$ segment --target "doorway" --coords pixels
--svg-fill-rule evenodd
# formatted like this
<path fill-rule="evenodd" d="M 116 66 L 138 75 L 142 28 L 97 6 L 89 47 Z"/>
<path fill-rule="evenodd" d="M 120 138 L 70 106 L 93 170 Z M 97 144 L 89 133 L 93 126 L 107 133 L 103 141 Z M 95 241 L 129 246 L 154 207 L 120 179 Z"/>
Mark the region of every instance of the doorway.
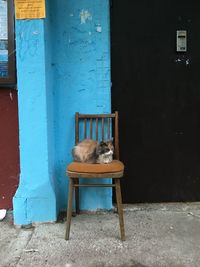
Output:
<path fill-rule="evenodd" d="M 199 73 L 200 67 L 200 32 L 200 18 L 199 14 L 200 4 L 197 0 L 170 1 L 126 0 L 113 0 L 111 10 L 111 43 L 112 111 L 119 110 L 120 142 L 120 158 L 125 164 L 125 176 L 122 180 L 122 187 L 123 203 L 190 201 L 200 201 L 200 77 Z M 187 30 L 187 52 L 176 52 L 176 30 Z"/>

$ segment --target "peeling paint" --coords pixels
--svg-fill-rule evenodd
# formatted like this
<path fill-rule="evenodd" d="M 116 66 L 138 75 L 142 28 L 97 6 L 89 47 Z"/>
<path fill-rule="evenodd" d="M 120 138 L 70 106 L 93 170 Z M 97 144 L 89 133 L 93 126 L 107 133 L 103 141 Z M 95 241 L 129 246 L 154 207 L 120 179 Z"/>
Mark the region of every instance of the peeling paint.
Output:
<path fill-rule="evenodd" d="M 87 20 L 91 20 L 90 21 L 92 20 L 92 16 L 88 10 L 86 10 L 82 9 L 80 13 L 81 24 L 85 24 Z"/>
<path fill-rule="evenodd" d="M 36 28 L 36 22 L 30 21 L 26 21 L 26 23 L 21 23 L 17 34 L 17 39 L 21 40 L 20 41 L 20 44 L 18 48 L 18 55 L 20 60 L 22 61 L 26 60 L 26 58 L 30 56 L 32 57 L 36 57 L 42 47 L 41 45 L 42 41 L 42 38 L 40 32 L 41 31 Z"/>
<path fill-rule="evenodd" d="M 27 224 L 36 221 L 43 221 L 54 220 L 55 208 L 65 208 L 66 204 L 68 185 L 63 171 L 71 158 L 71 145 L 73 144 L 74 122 L 73 118 L 75 111 L 93 113 L 110 113 L 110 77 L 107 73 L 110 66 L 109 19 L 109 0 L 85 1 L 67 1 L 61 0 L 58 6 L 57 1 L 52 1 L 50 16 L 47 17 L 45 23 L 41 20 L 18 20 L 16 30 L 18 50 L 18 73 L 24 77 L 19 80 L 19 99 L 21 107 L 27 112 L 20 113 L 20 121 L 23 128 L 21 135 L 21 151 L 23 151 L 22 160 L 21 184 L 14 198 L 14 212 L 15 224 Z M 110 209 L 112 205 L 112 190 L 108 188 L 102 190 L 97 188 L 89 193 L 84 191 L 81 195 L 81 209 L 92 210 L 99 208 Z M 27 145 L 31 148 L 35 168 L 31 171 L 32 165 L 27 165 Z M 34 131 L 41 131 L 39 135 L 34 135 L 30 142 L 24 138 L 25 133 Z M 48 181 L 52 184 L 54 176 L 59 178 L 55 182 L 57 192 L 57 202 Z M 51 142 L 55 141 L 56 152 L 55 157 L 51 158 Z M 34 148 L 38 139 L 45 140 L 39 148 Z M 67 131 L 69 138 L 63 139 Z M 48 195 L 48 199 L 43 199 L 42 195 Z M 53 118 L 55 125 L 50 125 Z M 59 140 L 66 140 L 65 145 Z M 38 30 L 39 34 L 32 34 Z M 30 90 L 22 90 L 26 87 Z"/>
<path fill-rule="evenodd" d="M 101 33 L 102 31 L 102 26 L 101 25 L 97 25 L 96 30 L 97 32 Z"/>
<path fill-rule="evenodd" d="M 190 62 L 190 59 L 185 58 L 185 56 L 180 57 L 182 58 L 178 58 L 173 61 L 176 63 L 182 63 L 186 65 L 187 66 L 189 66 Z"/>
<path fill-rule="evenodd" d="M 10 90 L 9 96 L 11 100 L 12 102 L 13 100 L 13 96 L 11 91 Z"/>

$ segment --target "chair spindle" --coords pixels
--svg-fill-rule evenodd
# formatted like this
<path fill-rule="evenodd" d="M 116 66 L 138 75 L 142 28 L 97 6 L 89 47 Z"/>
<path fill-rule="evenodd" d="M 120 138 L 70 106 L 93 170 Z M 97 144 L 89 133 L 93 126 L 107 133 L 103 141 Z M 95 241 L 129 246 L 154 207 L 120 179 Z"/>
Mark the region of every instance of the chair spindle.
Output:
<path fill-rule="evenodd" d="M 107 124 L 108 132 L 108 140 L 110 140 L 110 118 L 108 118 L 107 120 L 108 126 Z"/>
<path fill-rule="evenodd" d="M 104 118 L 102 118 L 102 141 L 104 141 Z"/>
<path fill-rule="evenodd" d="M 98 141 L 98 118 L 96 118 L 96 141 Z"/>
<path fill-rule="evenodd" d="M 87 119 L 84 119 L 84 139 L 88 138 L 87 137 Z"/>
<path fill-rule="evenodd" d="M 93 122 L 91 117 L 90 122 L 90 139 L 92 139 L 92 127 L 93 129 L 92 125 L 93 127 L 92 122 Z"/>

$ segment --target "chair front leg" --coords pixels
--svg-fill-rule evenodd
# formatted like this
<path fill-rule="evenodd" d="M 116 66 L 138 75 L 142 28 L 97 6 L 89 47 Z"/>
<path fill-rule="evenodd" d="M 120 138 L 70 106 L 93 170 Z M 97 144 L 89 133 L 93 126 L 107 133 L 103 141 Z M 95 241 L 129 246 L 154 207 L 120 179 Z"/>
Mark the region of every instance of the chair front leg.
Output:
<path fill-rule="evenodd" d="M 73 192 L 74 184 L 73 178 L 70 178 L 69 189 L 68 200 L 67 215 L 66 229 L 65 240 L 69 240 L 70 228 L 71 223 L 72 211 L 73 196 Z"/>
<path fill-rule="evenodd" d="M 122 201 L 121 192 L 120 179 L 118 178 L 113 179 L 115 180 L 116 199 L 117 201 L 117 209 L 119 217 L 120 230 L 121 236 L 121 240 L 124 241 L 125 239 L 125 232 L 124 223 L 123 212 Z"/>
<path fill-rule="evenodd" d="M 76 210 L 76 214 L 79 214 L 80 213 L 79 202 L 79 188 L 77 185 L 75 188 L 75 196 Z M 75 184 L 78 185 L 79 185 L 79 178 L 75 178 Z"/>

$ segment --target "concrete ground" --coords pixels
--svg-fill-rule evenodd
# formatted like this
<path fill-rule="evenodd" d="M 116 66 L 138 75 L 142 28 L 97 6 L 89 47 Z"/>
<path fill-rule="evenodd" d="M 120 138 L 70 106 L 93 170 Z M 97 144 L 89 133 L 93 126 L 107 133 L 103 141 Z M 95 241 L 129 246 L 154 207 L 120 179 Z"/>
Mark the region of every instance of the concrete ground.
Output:
<path fill-rule="evenodd" d="M 8 213 L 6 218 L 0 222 L 0 267 L 38 267 L 42 266 L 65 267 L 91 267 L 96 266 L 98 267 L 111 266 L 154 267 L 160 266 L 175 267 L 195 267 L 200 266 L 200 203 L 176 203 L 172 204 L 155 204 L 125 205 L 124 210 L 126 237 L 126 241 L 122 242 L 119 238 L 119 230 L 117 213 L 112 212 L 101 212 L 94 214 L 82 214 L 72 218 L 70 241 L 64 241 L 65 225 L 65 220 L 60 219 L 57 223 L 38 224 L 28 229 L 13 227 L 12 214 Z"/>

